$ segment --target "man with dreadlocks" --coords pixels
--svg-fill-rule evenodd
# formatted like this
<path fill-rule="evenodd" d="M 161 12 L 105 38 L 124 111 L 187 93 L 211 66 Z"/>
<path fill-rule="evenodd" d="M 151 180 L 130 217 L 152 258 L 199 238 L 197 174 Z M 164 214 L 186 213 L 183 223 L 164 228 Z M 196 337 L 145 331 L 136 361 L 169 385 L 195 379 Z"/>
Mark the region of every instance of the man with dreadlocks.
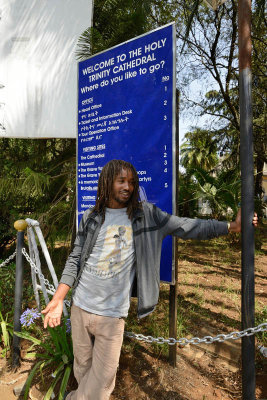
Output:
<path fill-rule="evenodd" d="M 186 239 L 207 239 L 226 234 L 230 231 L 238 233 L 241 229 L 241 218 L 239 212 L 235 221 L 230 223 L 213 220 L 205 220 L 182 218 L 170 215 L 150 203 L 138 201 L 138 176 L 136 170 L 130 163 L 120 160 L 112 160 L 103 167 L 99 179 L 96 204 L 94 208 L 85 212 L 81 221 L 72 252 L 69 256 L 58 287 L 51 301 L 43 311 L 45 315 L 44 326 L 54 327 L 60 324 L 63 307 L 63 300 L 72 286 L 72 297 L 71 320 L 74 355 L 74 373 L 78 383 L 78 389 L 67 395 L 66 400 L 108 400 L 114 388 L 116 375 L 124 332 L 124 318 L 127 317 L 132 291 L 137 289 L 138 304 L 137 309 L 138 317 L 144 317 L 153 311 L 158 301 L 160 281 L 160 261 L 162 240 L 169 234 Z M 253 220 L 253 224 L 257 226 L 257 216 Z"/>

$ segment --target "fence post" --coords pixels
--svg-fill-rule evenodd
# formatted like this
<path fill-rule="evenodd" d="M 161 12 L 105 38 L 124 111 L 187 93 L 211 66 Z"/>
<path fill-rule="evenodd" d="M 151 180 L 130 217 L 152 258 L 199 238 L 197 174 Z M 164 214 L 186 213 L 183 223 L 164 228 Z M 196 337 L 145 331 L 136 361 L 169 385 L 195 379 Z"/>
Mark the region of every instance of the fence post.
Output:
<path fill-rule="evenodd" d="M 14 312 L 14 332 L 16 331 L 20 332 L 21 330 L 20 318 L 22 309 L 23 278 L 24 267 L 23 260 L 22 249 L 24 245 L 24 232 L 27 227 L 27 222 L 23 220 L 19 220 L 14 223 L 14 226 L 17 231 L 16 261 L 16 270 L 15 289 Z M 12 354 L 12 367 L 13 369 L 19 366 L 20 362 L 20 338 L 13 333 Z"/>

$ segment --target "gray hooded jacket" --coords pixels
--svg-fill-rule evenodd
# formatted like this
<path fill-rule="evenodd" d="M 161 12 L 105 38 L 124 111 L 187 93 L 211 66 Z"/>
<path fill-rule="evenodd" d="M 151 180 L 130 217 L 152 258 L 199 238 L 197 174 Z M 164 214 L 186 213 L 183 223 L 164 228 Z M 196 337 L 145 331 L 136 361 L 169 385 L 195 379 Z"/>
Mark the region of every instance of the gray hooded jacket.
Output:
<path fill-rule="evenodd" d="M 153 311 L 158 301 L 160 282 L 160 263 L 162 243 L 163 239 L 168 235 L 173 235 L 185 239 L 208 239 L 228 234 L 227 223 L 214 220 L 208 220 L 181 218 L 171 215 L 163 211 L 151 203 L 144 202 L 134 215 L 132 221 L 133 234 L 136 257 L 136 269 L 137 291 L 138 304 L 137 311 L 139 318 L 146 316 Z M 73 250 L 67 260 L 60 282 L 73 287 L 72 296 L 78 284 L 86 262 L 93 248 L 100 230 L 102 222 L 102 218 L 100 214 L 87 210 L 84 214 L 79 227 Z"/>

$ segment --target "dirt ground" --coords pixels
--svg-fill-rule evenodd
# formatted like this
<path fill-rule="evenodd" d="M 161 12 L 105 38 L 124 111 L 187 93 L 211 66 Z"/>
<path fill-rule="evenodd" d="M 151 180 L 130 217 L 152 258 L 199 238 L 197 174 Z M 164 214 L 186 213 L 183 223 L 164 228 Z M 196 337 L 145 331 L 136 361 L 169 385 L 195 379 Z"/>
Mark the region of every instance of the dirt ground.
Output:
<path fill-rule="evenodd" d="M 112 400 L 241 400 L 241 341 L 228 341 L 223 343 L 191 345 L 177 348 L 177 367 L 173 368 L 168 362 L 166 351 L 158 346 L 134 341 L 126 338 L 123 347 L 117 377 L 116 387 L 111 397 Z M 187 337 L 214 335 L 240 330 L 240 251 L 232 249 L 219 243 L 213 246 L 200 244 L 196 242 L 180 242 L 179 247 L 179 305 L 182 318 L 181 323 Z M 23 384 L 32 367 L 32 362 L 24 361 L 17 372 L 11 372 L 5 359 L 0 359 L 0 400 L 11 400 L 19 398 L 13 394 L 13 388 Z M 256 323 L 258 315 L 262 316 L 262 310 L 267 307 L 266 296 L 267 268 L 267 245 L 260 254 L 256 256 L 255 267 Z M 256 350 L 256 399 L 260 400 L 267 399 L 267 360 Z M 167 307 L 169 286 L 162 283 L 159 310 L 155 311 L 154 326 L 161 330 L 163 312 Z M 33 400 L 41 400 L 44 393 L 37 383 L 35 387 L 31 389 L 29 398 Z M 137 322 L 139 332 L 149 334 L 147 322 Z M 258 342 L 258 335 L 255 342 L 267 345 L 267 343 L 262 343 L 263 335 Z"/>

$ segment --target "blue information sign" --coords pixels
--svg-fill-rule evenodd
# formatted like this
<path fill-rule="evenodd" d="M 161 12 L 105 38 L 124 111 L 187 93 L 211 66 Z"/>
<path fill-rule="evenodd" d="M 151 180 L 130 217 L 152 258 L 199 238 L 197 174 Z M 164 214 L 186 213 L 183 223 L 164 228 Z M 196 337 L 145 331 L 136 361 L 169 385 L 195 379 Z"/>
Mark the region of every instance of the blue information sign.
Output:
<path fill-rule="evenodd" d="M 99 175 L 103 166 L 112 159 L 121 159 L 133 163 L 138 173 L 140 185 L 140 198 L 155 204 L 164 210 L 172 214 L 175 197 L 174 185 L 175 145 L 175 28 L 173 23 L 105 51 L 79 63 L 78 80 L 78 115 L 77 188 L 78 222 L 86 209 L 94 207 L 95 202 Z M 172 237 L 167 237 L 163 243 L 161 270 L 161 280 L 166 282 L 173 283 L 172 253 Z"/>

